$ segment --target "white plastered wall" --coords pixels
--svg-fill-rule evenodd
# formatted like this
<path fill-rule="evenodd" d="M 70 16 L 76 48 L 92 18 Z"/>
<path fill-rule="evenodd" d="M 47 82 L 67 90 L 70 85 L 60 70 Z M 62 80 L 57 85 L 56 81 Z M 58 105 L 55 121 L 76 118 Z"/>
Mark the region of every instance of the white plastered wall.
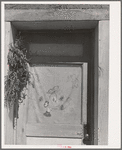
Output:
<path fill-rule="evenodd" d="M 109 21 L 99 21 L 98 30 L 98 64 L 99 68 L 98 75 L 98 145 L 106 145 L 108 142 L 108 107 L 108 95 L 109 73 Z"/>
<path fill-rule="evenodd" d="M 5 144 L 14 144 L 14 137 L 13 122 L 13 106 L 9 107 L 11 108 L 5 107 L 4 112 L 4 127 L 5 137 L 4 141 L 5 139 Z M 4 57 L 4 76 L 6 76 L 8 71 L 7 56 L 9 51 L 9 47 L 12 42 L 14 42 L 15 35 L 16 33 L 16 29 L 12 26 L 10 22 L 5 22 L 5 42 Z"/>

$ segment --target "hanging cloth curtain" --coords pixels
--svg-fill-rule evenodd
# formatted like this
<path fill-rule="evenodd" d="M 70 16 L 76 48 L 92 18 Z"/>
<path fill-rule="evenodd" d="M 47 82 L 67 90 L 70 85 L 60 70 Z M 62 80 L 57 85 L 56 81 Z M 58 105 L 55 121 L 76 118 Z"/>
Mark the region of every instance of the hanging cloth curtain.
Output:
<path fill-rule="evenodd" d="M 28 97 L 29 101 L 28 110 L 28 122 L 35 123 L 70 123 L 77 124 L 81 123 L 81 108 L 82 88 L 82 81 L 81 83 L 82 75 L 82 67 L 62 66 L 45 66 L 39 65 L 41 66 L 32 66 L 30 67 L 31 77 L 31 82 L 29 85 L 29 90 Z"/>

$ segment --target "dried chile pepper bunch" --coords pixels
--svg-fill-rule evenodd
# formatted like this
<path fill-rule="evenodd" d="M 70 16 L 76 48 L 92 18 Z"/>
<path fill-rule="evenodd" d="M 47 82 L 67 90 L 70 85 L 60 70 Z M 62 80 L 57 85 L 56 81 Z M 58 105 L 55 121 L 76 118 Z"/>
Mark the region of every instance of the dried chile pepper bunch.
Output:
<path fill-rule="evenodd" d="M 28 81 L 29 83 L 30 75 L 28 65 L 28 61 L 26 57 L 27 55 L 27 51 L 25 47 L 24 46 L 24 41 L 20 34 L 18 34 L 17 39 L 16 37 L 15 43 L 10 45 L 8 56 L 8 62 L 9 68 L 7 76 L 5 76 L 5 102 L 6 106 L 8 103 L 10 107 L 14 102 L 23 102 L 26 96 L 25 92 Z"/>

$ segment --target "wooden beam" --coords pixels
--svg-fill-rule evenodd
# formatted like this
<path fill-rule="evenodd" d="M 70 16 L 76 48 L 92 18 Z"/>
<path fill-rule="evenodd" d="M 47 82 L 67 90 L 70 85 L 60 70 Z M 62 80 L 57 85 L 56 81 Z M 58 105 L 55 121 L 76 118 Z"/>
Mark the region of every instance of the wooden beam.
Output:
<path fill-rule="evenodd" d="M 93 64 L 94 62 L 93 66 L 94 64 L 94 69 L 93 74 L 94 72 L 94 78 L 93 76 L 94 80 L 94 95 L 93 93 L 94 101 L 94 105 L 93 110 L 94 108 L 93 112 L 94 110 L 94 132 L 93 130 L 94 134 L 94 138 L 93 136 L 94 141 L 94 145 L 98 145 L 98 40 L 99 42 L 98 35 L 98 25 L 95 29 L 94 34 L 94 60 Z"/>
<path fill-rule="evenodd" d="M 83 138 L 84 134 L 83 136 L 83 125 L 73 125 L 67 124 L 69 125 L 65 124 L 47 124 L 49 125 L 45 124 L 29 124 L 29 122 L 26 126 L 26 136 L 41 137 L 61 137 L 65 138 L 63 137 L 79 138 Z"/>
<path fill-rule="evenodd" d="M 82 106 L 82 111 L 83 109 L 82 116 L 82 120 L 83 122 L 82 121 L 83 124 L 87 124 L 87 99 L 88 101 L 87 96 L 87 80 L 88 66 L 87 68 L 88 63 L 84 63 L 83 66 L 83 93 Z"/>
<path fill-rule="evenodd" d="M 5 20 L 6 22 L 11 21 L 38 21 L 61 20 L 108 20 L 109 18 L 109 10 L 107 9 L 46 9 L 48 10 L 42 9 L 27 9 L 29 10 L 21 9 L 16 10 L 9 9 L 11 10 L 5 10 Z"/>
<path fill-rule="evenodd" d="M 26 135 L 25 137 L 26 127 L 25 129 L 26 125 L 25 127 L 26 121 L 26 105 L 27 101 L 26 103 L 27 99 L 26 99 L 21 103 L 20 102 L 18 112 L 17 127 L 17 140 L 16 144 L 19 145 L 25 145 L 26 143 Z"/>
<path fill-rule="evenodd" d="M 66 57 L 62 56 L 64 57 L 58 56 L 60 57 L 48 56 L 32 56 L 34 57 L 30 57 L 30 62 L 31 66 L 33 64 L 52 64 L 50 63 L 54 64 L 52 63 L 65 62 L 63 63 L 68 62 L 85 62 L 88 60 L 86 58 L 78 57 L 68 57 L 64 56 Z"/>

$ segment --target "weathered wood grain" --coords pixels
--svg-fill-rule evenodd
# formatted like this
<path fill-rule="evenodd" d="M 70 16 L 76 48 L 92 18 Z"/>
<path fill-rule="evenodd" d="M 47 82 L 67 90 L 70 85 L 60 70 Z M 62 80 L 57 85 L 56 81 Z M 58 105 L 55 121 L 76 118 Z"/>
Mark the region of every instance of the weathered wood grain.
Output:
<path fill-rule="evenodd" d="M 83 138 L 83 125 L 76 125 L 60 124 L 47 124 L 49 125 L 45 124 L 27 124 L 26 127 L 26 136 L 43 137 L 66 137 L 79 138 Z"/>
<path fill-rule="evenodd" d="M 26 116 L 27 118 L 26 113 L 26 108 L 27 110 L 26 106 L 27 100 L 26 98 L 23 102 L 23 104 L 22 102 L 19 106 L 18 114 L 17 125 L 17 133 L 16 137 L 17 135 L 17 140 L 16 144 L 18 145 L 22 145 L 26 144 L 26 135 L 25 134 L 26 130 L 25 126 L 26 128 L 25 124 L 26 126 Z"/>
<path fill-rule="evenodd" d="M 88 70 L 87 65 L 89 64 L 85 63 L 83 65 L 83 90 L 82 94 L 83 92 L 82 103 L 82 122 L 83 124 L 87 124 L 87 75 L 88 71 L 87 68 Z"/>

